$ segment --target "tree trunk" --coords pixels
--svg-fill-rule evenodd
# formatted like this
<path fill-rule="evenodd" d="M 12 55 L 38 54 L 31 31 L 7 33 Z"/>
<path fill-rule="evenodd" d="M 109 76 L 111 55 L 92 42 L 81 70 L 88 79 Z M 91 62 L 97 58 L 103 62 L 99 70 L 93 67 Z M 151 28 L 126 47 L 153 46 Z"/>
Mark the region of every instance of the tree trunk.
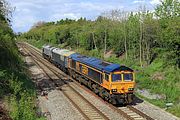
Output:
<path fill-rule="evenodd" d="M 124 23 L 124 43 L 125 51 L 126 61 L 127 59 L 128 54 L 127 49 L 127 43 L 126 32 L 126 28 L 125 24 L 127 23 Z M 125 22 L 125 21 L 124 20 L 124 22 Z"/>
<path fill-rule="evenodd" d="M 104 41 L 104 57 L 105 57 L 107 46 L 106 44 L 107 40 L 107 30 L 105 28 L 104 34 L 105 32 Z"/>
<path fill-rule="evenodd" d="M 140 52 L 139 50 L 140 54 L 140 60 L 139 58 L 140 62 L 140 66 L 142 67 L 142 53 L 141 55 L 142 51 L 142 42 L 141 44 L 142 40 L 142 25 L 140 21 L 140 37 L 139 46 Z"/>
<path fill-rule="evenodd" d="M 132 43 L 134 53 L 133 51 L 133 54 L 135 60 L 136 58 L 136 48 Z M 135 40 L 134 39 L 134 41 L 135 41 Z"/>
<path fill-rule="evenodd" d="M 147 55 L 146 60 L 147 58 L 147 63 L 149 66 L 150 62 L 150 46 L 147 40 L 146 45 Z"/>
<path fill-rule="evenodd" d="M 96 42 L 94 36 L 94 31 L 92 34 L 92 38 L 94 43 L 95 49 L 97 50 Z"/>
<path fill-rule="evenodd" d="M 77 38 L 76 42 L 77 50 L 79 46 L 79 42 Z"/>

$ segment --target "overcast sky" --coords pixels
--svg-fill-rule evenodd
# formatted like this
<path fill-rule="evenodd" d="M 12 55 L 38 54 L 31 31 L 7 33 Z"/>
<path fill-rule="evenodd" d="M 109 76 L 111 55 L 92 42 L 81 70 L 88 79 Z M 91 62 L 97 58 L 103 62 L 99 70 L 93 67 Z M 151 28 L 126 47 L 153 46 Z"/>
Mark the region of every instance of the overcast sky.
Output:
<path fill-rule="evenodd" d="M 29 30 L 33 24 L 39 21 L 55 21 L 66 18 L 77 19 L 81 17 L 85 17 L 88 19 L 92 19 L 92 20 L 96 19 L 96 17 L 102 13 L 102 12 L 114 9 L 118 9 L 126 11 L 138 11 L 138 7 L 143 4 L 144 5 L 146 5 L 147 9 L 152 10 L 153 10 L 156 5 L 159 4 L 159 0 L 7 0 L 10 4 L 11 6 L 16 8 L 14 12 L 13 11 L 12 26 L 14 31 L 17 32 L 25 32 Z"/>

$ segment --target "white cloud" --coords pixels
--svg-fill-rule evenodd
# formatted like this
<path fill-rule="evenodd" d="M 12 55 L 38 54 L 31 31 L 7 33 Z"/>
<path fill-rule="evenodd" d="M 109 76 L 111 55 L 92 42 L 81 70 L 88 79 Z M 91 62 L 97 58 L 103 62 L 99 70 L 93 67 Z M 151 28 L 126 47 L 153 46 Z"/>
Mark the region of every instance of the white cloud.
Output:
<path fill-rule="evenodd" d="M 13 25 L 14 23 L 13 28 L 18 30 L 21 31 L 27 31 L 27 29 L 30 29 L 32 25 L 36 22 L 37 22 L 37 19 L 35 17 L 26 15 L 27 16 L 24 15 L 22 16 L 18 16 L 14 17 L 13 23 Z"/>
<path fill-rule="evenodd" d="M 161 0 L 152 0 L 150 3 L 153 5 L 157 5 L 161 3 Z"/>
<path fill-rule="evenodd" d="M 120 4 L 111 4 L 113 5 L 109 4 L 104 4 L 103 2 L 101 3 L 85 2 L 81 2 L 79 5 L 80 8 L 82 9 L 86 9 L 91 11 L 92 10 L 96 11 L 99 12 L 97 11 L 104 12 L 105 10 L 120 9 L 124 8 L 124 6 Z"/>
<path fill-rule="evenodd" d="M 80 18 L 80 14 L 69 13 L 65 13 L 63 16 L 66 18 L 76 19 Z"/>
<path fill-rule="evenodd" d="M 19 28 L 25 27 L 27 23 L 30 24 L 32 24 L 36 22 L 36 18 L 29 16 L 24 16 L 20 19 L 22 20 L 19 20 L 19 17 L 15 17 L 14 20 L 14 21 L 16 24 L 15 23 L 14 27 Z"/>
<path fill-rule="evenodd" d="M 137 3 L 142 3 L 146 1 L 140 0 L 136 0 L 132 2 L 136 4 Z"/>
<path fill-rule="evenodd" d="M 19 2 L 15 2 L 14 1 L 13 6 L 16 6 L 18 8 L 30 8 L 28 7 L 40 9 L 43 8 L 42 4 L 38 4 L 31 2 L 26 2 L 28 1 L 24 2 L 26 1 L 23 1 Z"/>
<path fill-rule="evenodd" d="M 109 0 L 102 0 L 104 1 L 98 0 L 6 0 L 9 1 L 11 5 L 16 7 L 16 9 L 14 13 L 13 14 L 13 28 L 16 32 L 21 31 L 21 32 L 28 31 L 28 30 L 35 22 L 42 21 L 54 21 L 66 18 L 77 19 L 81 17 L 85 17 L 88 19 L 94 19 L 103 12 L 115 9 L 123 9 L 124 11 L 129 10 L 134 11 L 132 10 L 136 10 L 138 4 L 134 4 L 132 5 L 132 1 L 133 1 L 133 3 L 141 3 L 145 1 L 152 5 L 152 4 L 156 4 L 158 0 Z"/>
<path fill-rule="evenodd" d="M 96 4 L 94 3 L 86 2 L 82 2 L 79 4 L 79 8 L 80 6 L 82 9 L 93 10 L 100 11 L 105 8 L 101 5 Z"/>
<path fill-rule="evenodd" d="M 118 4 L 114 5 L 109 5 L 102 3 L 95 3 L 87 2 L 83 2 L 77 3 L 74 2 L 70 3 L 65 3 L 61 6 L 57 5 L 54 5 L 53 8 L 55 9 L 51 10 L 51 15 L 49 16 L 49 20 L 58 20 L 66 18 L 77 19 L 81 17 L 85 17 L 87 18 L 91 17 L 92 20 L 94 18 L 98 15 L 103 12 L 108 10 L 113 9 L 119 8 L 119 9 L 123 8 L 123 6 Z"/>
<path fill-rule="evenodd" d="M 54 20 L 58 20 L 68 18 L 77 20 L 78 19 L 81 17 L 81 14 L 77 13 L 78 14 L 72 13 L 68 13 L 60 14 L 62 13 L 59 14 L 57 13 L 50 16 L 51 21 L 53 19 Z"/>

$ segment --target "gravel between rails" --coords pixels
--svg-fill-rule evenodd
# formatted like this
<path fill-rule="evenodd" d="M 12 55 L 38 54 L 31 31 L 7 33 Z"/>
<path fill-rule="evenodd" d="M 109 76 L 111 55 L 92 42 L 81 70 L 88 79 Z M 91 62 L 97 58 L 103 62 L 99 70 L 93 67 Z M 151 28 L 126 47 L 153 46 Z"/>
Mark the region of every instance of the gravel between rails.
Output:
<path fill-rule="evenodd" d="M 73 106 L 69 101 L 62 93 L 62 92 L 58 90 L 54 90 L 48 93 L 48 99 L 45 104 L 49 111 L 51 115 L 51 119 L 54 120 L 84 120 L 84 119 L 78 111 L 74 108 L 73 107 Z"/>
<path fill-rule="evenodd" d="M 70 83 L 73 88 L 74 88 L 89 101 L 100 110 L 101 110 L 101 112 L 108 116 L 109 119 L 112 120 L 126 120 L 125 118 L 116 111 L 109 107 L 109 105 L 108 105 L 104 102 L 102 101 L 98 98 L 91 94 L 88 93 L 90 92 L 88 92 L 81 87 L 80 87 L 77 85 L 73 83 Z"/>
<path fill-rule="evenodd" d="M 68 99 L 64 96 L 62 92 L 58 90 L 51 88 L 55 87 L 49 79 L 48 81 L 47 75 L 46 77 L 43 71 L 43 70 L 38 67 L 31 58 L 31 57 L 27 56 L 29 57 L 25 57 L 25 61 L 32 76 L 33 81 L 36 83 L 37 88 L 42 88 L 42 89 L 47 91 L 49 95 L 45 96 L 41 96 L 40 93 L 36 93 L 40 95 L 36 96 L 38 97 L 38 104 L 41 110 L 41 114 L 45 115 L 46 116 L 48 120 L 84 120 L 84 119 L 80 113 L 73 106 Z M 39 91 L 41 90 L 36 90 Z"/>

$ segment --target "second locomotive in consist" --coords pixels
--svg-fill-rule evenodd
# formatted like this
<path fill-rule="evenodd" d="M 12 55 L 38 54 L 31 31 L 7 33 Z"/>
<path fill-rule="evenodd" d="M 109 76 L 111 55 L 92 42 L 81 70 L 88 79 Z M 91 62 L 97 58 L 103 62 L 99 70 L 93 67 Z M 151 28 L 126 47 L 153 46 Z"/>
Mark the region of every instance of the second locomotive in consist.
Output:
<path fill-rule="evenodd" d="M 79 82 L 87 86 L 97 94 L 106 100 L 112 103 L 113 104 L 128 104 L 132 102 L 133 101 L 135 82 L 135 75 L 133 70 L 128 67 L 124 66 L 120 66 L 119 64 L 110 63 L 96 58 L 92 57 L 85 56 L 66 49 L 61 49 L 46 45 L 47 46 L 43 46 L 43 52 L 42 50 L 43 57 L 50 61 L 62 70 L 67 73 Z"/>

